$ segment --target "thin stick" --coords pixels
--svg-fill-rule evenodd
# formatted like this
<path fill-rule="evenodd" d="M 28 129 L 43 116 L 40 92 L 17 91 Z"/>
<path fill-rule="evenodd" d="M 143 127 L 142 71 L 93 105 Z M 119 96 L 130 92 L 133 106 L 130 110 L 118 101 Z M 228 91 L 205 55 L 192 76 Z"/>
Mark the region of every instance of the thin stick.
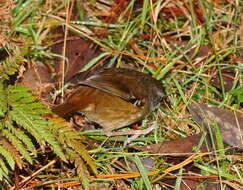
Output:
<path fill-rule="evenodd" d="M 55 164 L 56 160 L 53 160 L 46 165 L 30 175 L 30 176 L 27 177 L 19 183 L 19 187 L 20 187 L 27 182 L 37 175 L 41 172 L 49 167 L 54 164 Z M 10 188 L 10 190 L 14 190 L 15 188 L 15 186 L 14 186 Z"/>

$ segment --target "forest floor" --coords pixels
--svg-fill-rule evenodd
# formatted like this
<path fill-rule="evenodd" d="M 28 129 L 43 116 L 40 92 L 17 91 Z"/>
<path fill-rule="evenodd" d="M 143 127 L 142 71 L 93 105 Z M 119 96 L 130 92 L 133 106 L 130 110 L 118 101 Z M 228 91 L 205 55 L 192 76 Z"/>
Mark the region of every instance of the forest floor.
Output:
<path fill-rule="evenodd" d="M 9 189 L 120 189 L 124 190 L 133 189 L 182 189 L 243 189 L 243 107 L 243 79 L 242 75 L 243 65 L 243 1 L 234 0 L 169 0 L 165 1 L 159 0 L 35 0 L 4 1 L 0 2 L 0 147 L 0 188 Z M 156 126 L 149 134 L 141 135 L 124 147 L 124 142 L 130 135 L 115 136 L 107 137 L 98 125 L 87 121 L 84 115 L 78 114 L 64 119 L 53 114 L 49 108 L 61 103 L 73 92 L 73 88 L 66 85 L 66 81 L 80 72 L 98 69 L 105 67 L 126 68 L 142 72 L 160 81 L 165 90 L 165 97 L 158 108 L 140 122 L 118 130 L 122 132 Z"/>

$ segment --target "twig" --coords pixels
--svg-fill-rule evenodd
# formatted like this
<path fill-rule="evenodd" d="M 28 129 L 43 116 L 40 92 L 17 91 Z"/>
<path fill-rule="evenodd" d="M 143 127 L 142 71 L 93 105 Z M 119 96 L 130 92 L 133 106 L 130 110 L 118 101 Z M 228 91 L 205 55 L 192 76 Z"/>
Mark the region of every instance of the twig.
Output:
<path fill-rule="evenodd" d="M 30 175 L 30 176 L 27 177 L 19 183 L 19 187 L 23 186 L 23 184 L 24 184 L 30 180 L 44 170 L 52 165 L 57 161 L 55 160 L 53 160 L 46 165 Z M 10 190 L 14 190 L 15 188 L 15 184 L 14 186 L 10 188 Z"/>

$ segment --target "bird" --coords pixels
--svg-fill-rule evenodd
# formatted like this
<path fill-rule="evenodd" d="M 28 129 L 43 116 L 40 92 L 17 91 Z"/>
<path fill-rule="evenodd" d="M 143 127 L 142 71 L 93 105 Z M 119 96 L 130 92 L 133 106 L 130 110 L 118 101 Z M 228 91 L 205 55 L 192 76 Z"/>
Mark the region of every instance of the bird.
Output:
<path fill-rule="evenodd" d="M 107 136 L 113 136 L 114 132 L 113 131 L 143 120 L 148 114 L 158 108 L 161 102 L 165 97 L 165 92 L 161 82 L 144 73 L 130 69 L 124 68 L 104 68 L 89 72 L 87 71 L 78 73 L 67 82 L 77 87 L 65 101 L 51 109 L 54 113 L 62 117 L 70 116 L 76 113 L 81 113 L 85 115 L 87 119 L 100 125 Z"/>

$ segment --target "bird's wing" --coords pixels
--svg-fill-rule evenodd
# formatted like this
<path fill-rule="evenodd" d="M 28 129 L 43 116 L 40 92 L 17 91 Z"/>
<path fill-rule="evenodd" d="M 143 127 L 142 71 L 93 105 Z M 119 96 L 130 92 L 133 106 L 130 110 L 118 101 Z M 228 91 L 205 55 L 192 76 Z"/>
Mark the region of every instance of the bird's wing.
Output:
<path fill-rule="evenodd" d="M 127 101 L 129 101 L 134 98 L 132 93 L 130 89 L 120 80 L 116 78 L 115 78 L 111 75 L 102 75 L 97 74 L 93 75 L 84 80 L 79 81 L 79 85 L 86 85 L 106 92 L 119 97 Z"/>
<path fill-rule="evenodd" d="M 138 95 L 139 93 L 135 94 L 138 90 L 134 90 L 138 84 L 138 80 L 139 82 L 141 80 L 139 79 L 145 75 L 139 72 L 129 70 L 129 73 L 127 69 L 117 69 L 113 68 L 111 69 L 103 69 L 90 72 L 89 73 L 85 72 L 77 74 L 74 78 L 70 80 L 71 83 L 75 85 L 86 85 L 106 92 L 119 97 L 127 101 L 134 103 L 141 101 Z M 126 80 L 123 80 L 125 76 Z"/>

